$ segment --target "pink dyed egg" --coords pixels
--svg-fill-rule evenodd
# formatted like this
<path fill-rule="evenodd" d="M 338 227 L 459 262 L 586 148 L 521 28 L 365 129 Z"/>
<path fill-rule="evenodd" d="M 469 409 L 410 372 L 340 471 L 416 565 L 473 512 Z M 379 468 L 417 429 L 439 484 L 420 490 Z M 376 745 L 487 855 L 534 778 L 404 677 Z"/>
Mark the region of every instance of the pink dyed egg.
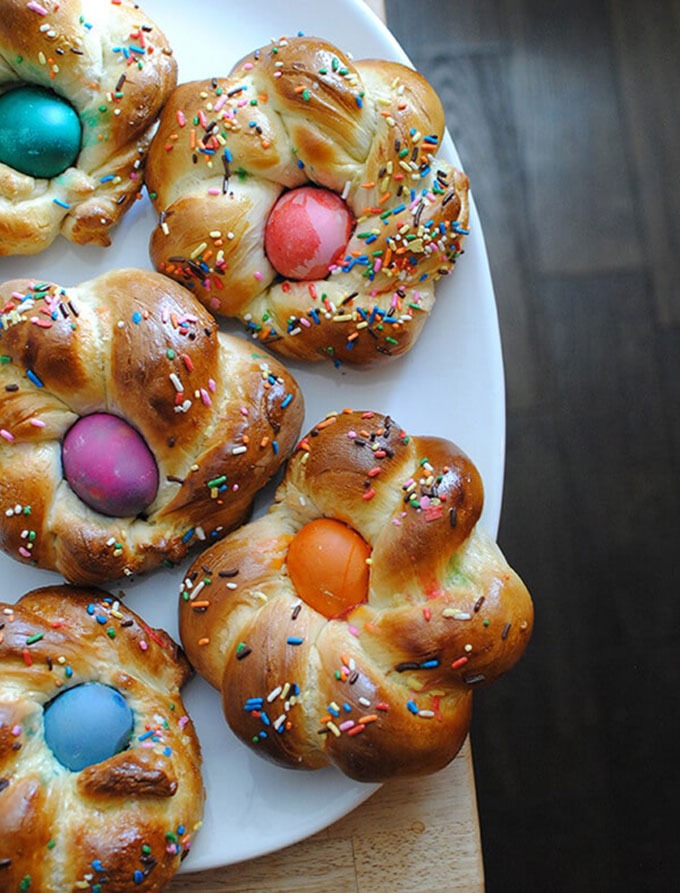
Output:
<path fill-rule="evenodd" d="M 154 458 L 145 441 L 137 431 L 121 418 L 107 413 L 95 413 L 79 419 L 67 432 L 62 445 L 62 459 L 64 475 L 73 490 L 84 503 L 104 515 L 118 517 L 136 516 L 154 500 L 158 487 L 158 469 Z"/>
<path fill-rule="evenodd" d="M 328 275 L 330 265 L 341 257 L 347 244 L 353 228 L 353 217 L 345 202 L 335 193 L 329 190 L 309 186 L 305 186 L 285 192 L 275 204 L 267 221 L 265 232 L 265 251 L 273 267 L 286 278 L 301 280 L 323 279 Z"/>

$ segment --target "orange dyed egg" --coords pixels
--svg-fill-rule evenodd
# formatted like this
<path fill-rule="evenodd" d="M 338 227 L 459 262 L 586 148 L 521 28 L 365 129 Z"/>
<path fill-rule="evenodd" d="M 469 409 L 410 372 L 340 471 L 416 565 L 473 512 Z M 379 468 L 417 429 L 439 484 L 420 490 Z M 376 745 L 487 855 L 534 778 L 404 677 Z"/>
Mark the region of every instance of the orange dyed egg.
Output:
<path fill-rule="evenodd" d="M 301 529 L 289 545 L 287 556 L 288 574 L 300 598 L 311 607 L 328 618 L 336 617 L 345 613 L 351 608 L 366 600 L 368 593 L 369 568 L 365 560 L 371 555 L 370 547 L 357 532 L 343 523 L 332 519 L 322 518 L 310 522 Z"/>

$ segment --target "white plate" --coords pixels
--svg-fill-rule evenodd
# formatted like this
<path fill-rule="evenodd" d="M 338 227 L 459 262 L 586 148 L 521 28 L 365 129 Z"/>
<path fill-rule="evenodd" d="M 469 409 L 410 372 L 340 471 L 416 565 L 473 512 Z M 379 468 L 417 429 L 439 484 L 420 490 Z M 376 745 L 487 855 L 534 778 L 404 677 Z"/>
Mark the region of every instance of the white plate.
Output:
<path fill-rule="evenodd" d="M 452 276 L 439 282 L 435 310 L 412 352 L 383 369 L 362 372 L 323 364 L 310 367 L 290 363 L 306 397 L 306 429 L 331 411 L 347 406 L 387 412 L 410 433 L 446 436 L 458 443 L 475 461 L 485 482 L 486 502 L 482 521 L 491 534 L 496 534 L 501 504 L 505 429 L 503 370 L 494 296 L 479 219 L 473 203 L 466 249 Z M 334 770 L 304 773 L 278 768 L 253 754 L 231 734 L 223 720 L 218 694 L 197 678 L 185 688 L 185 703 L 197 726 L 203 749 L 207 801 L 204 825 L 182 870 L 195 871 L 245 860 L 291 844 L 333 823 L 368 797 L 376 787 L 352 782 Z M 255 3 L 202 0 L 199 4 L 175 0 L 142 0 L 142 5 L 166 33 L 176 52 L 180 81 L 224 75 L 242 55 L 273 38 L 303 32 L 324 37 L 359 58 L 366 55 L 409 63 L 397 42 L 360 0 L 336 0 L 332 5 L 313 0 L 259 0 Z M 119 225 L 110 249 L 76 247 L 60 238 L 44 253 L 32 258 L 0 258 L 0 282 L 14 277 L 47 278 L 69 287 L 120 265 L 150 268 L 146 245 L 156 219 L 147 198 L 138 202 Z M 177 638 L 177 596 L 184 569 L 161 570 L 125 588 L 128 603 L 152 624 L 164 627 Z M 0 554 L 3 600 L 13 601 L 33 587 L 55 582 L 55 575 L 24 566 Z M 452 162 L 460 163 L 448 133 L 441 153 Z M 260 511 L 271 494 L 271 486 L 259 501 Z"/>

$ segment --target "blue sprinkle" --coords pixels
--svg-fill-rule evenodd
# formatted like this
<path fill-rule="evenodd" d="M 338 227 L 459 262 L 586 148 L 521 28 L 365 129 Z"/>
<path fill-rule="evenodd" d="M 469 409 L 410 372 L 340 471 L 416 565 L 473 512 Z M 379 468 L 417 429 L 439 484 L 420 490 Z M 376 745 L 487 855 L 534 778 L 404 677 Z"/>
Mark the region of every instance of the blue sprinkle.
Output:
<path fill-rule="evenodd" d="M 303 161 L 302 160 L 298 160 L 297 163 L 297 165 L 299 169 L 303 169 L 304 167 L 305 166 Z"/>
<path fill-rule="evenodd" d="M 263 730 L 264 731 L 260 731 L 259 736 L 260 739 L 266 739 L 269 737 L 268 736 L 267 732 Z"/>
<path fill-rule="evenodd" d="M 438 137 L 435 135 L 427 135 L 423 138 L 423 142 L 431 144 L 437 144 L 438 142 Z"/>
<path fill-rule="evenodd" d="M 440 665 L 440 661 L 436 659 L 432 659 L 421 663 L 421 668 L 424 669 L 436 668 Z"/>
<path fill-rule="evenodd" d="M 182 543 L 186 543 L 193 537 L 195 530 L 195 528 L 191 528 L 183 535 L 182 539 Z"/>
<path fill-rule="evenodd" d="M 376 234 L 372 234 L 365 238 L 365 244 L 370 244 L 377 239 L 377 235 Z"/>
<path fill-rule="evenodd" d="M 136 311 L 132 314 L 132 320 L 135 324 L 139 324 L 142 320 L 142 316 L 140 312 Z"/>
<path fill-rule="evenodd" d="M 95 611 L 95 607 L 93 603 L 89 604 L 86 610 L 89 615 L 93 615 Z"/>
<path fill-rule="evenodd" d="M 154 730 L 148 730 L 138 737 L 138 741 L 142 742 L 146 740 L 154 735 Z"/>
<path fill-rule="evenodd" d="M 278 454 L 279 450 L 279 445 L 277 441 L 273 439 L 272 444 L 273 453 Z"/>
<path fill-rule="evenodd" d="M 65 674 L 67 678 L 68 678 L 72 677 L 73 673 L 72 667 L 68 666 L 65 669 Z"/>
<path fill-rule="evenodd" d="M 100 183 L 104 184 L 105 183 L 110 182 L 115 179 L 115 175 L 111 174 L 110 174 L 100 178 Z"/>
<path fill-rule="evenodd" d="M 99 872 L 104 871 L 104 868 L 102 863 L 100 859 L 95 859 L 91 864 L 94 870 Z"/>
<path fill-rule="evenodd" d="M 356 103 L 359 108 L 363 108 L 363 101 L 361 96 L 357 94 L 356 99 Z"/>
<path fill-rule="evenodd" d="M 392 209 L 392 214 L 395 215 L 401 213 L 404 209 L 405 211 L 406 205 L 402 204 Z"/>
<path fill-rule="evenodd" d="M 163 751 L 163 754 L 168 757 L 171 756 L 172 750 L 169 746 L 167 747 L 165 747 Z"/>
<path fill-rule="evenodd" d="M 308 315 L 311 316 L 317 326 L 318 325 L 320 324 L 319 311 L 315 308 L 312 309 L 308 311 Z"/>
<path fill-rule="evenodd" d="M 336 717 L 340 716 L 340 711 L 336 708 L 330 705 L 327 708 L 328 712 L 332 715 Z"/>
<path fill-rule="evenodd" d="M 53 202 L 53 203 L 61 207 L 66 209 L 70 209 L 71 205 L 68 203 L 60 199 L 54 197 Z"/>
<path fill-rule="evenodd" d="M 291 645 L 300 645 L 303 643 L 304 639 L 300 637 L 294 637 L 292 636 L 287 638 L 287 643 Z"/>
<path fill-rule="evenodd" d="M 133 874 L 133 880 L 136 885 L 140 885 L 143 882 L 144 878 L 143 872 L 140 870 L 135 870 Z"/>
<path fill-rule="evenodd" d="M 409 711 L 413 714 L 417 714 L 418 712 L 418 708 L 416 704 L 413 700 L 409 700 L 406 705 Z"/>
<path fill-rule="evenodd" d="M 228 148 L 224 148 L 224 157 L 226 161 L 230 163 L 233 159 L 233 157 L 231 152 Z"/>
<path fill-rule="evenodd" d="M 100 625 L 104 625 L 107 623 L 107 619 L 109 619 L 104 615 L 96 615 L 96 620 Z"/>
<path fill-rule="evenodd" d="M 266 712 L 262 710 L 260 717 L 264 725 L 269 726 L 271 725 L 271 722 Z"/>
<path fill-rule="evenodd" d="M 292 393 L 290 393 L 286 395 L 281 404 L 281 408 L 284 409 L 290 404 L 293 398 L 293 397 Z"/>
<path fill-rule="evenodd" d="M 181 837 L 182 836 L 184 835 L 185 831 L 185 826 L 181 825 L 179 825 L 177 829 L 177 835 Z"/>
<path fill-rule="evenodd" d="M 134 45 L 130 45 L 129 50 L 134 53 L 143 54 L 147 53 L 146 52 L 145 48 Z"/>
<path fill-rule="evenodd" d="M 262 698 L 252 698 L 247 700 L 244 706 L 244 710 L 249 711 L 261 708 L 264 702 Z"/>
<path fill-rule="evenodd" d="M 38 376 L 29 368 L 26 372 L 27 377 L 36 387 L 41 388 L 44 386 L 42 382 Z"/>
<path fill-rule="evenodd" d="M 423 178 L 427 176 L 430 172 L 432 167 L 428 166 L 427 167 L 423 169 L 420 173 L 420 177 Z"/>
<path fill-rule="evenodd" d="M 300 688 L 298 684 L 294 683 L 292 687 L 293 695 L 297 696 L 298 695 L 300 694 Z"/>
<path fill-rule="evenodd" d="M 348 702 L 344 702 L 346 703 L 343 703 L 343 710 L 346 712 L 351 712 L 352 708 L 351 704 L 348 703 Z"/>

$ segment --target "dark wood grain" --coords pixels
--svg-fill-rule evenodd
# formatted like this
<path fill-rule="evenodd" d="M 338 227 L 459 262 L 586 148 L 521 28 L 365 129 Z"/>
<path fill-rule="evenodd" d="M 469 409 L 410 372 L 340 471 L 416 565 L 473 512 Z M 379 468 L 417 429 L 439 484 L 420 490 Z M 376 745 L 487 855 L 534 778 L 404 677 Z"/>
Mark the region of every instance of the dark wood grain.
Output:
<path fill-rule="evenodd" d="M 554 0 L 439 0 L 427 3 L 427 15 L 415 15 L 413 2 L 387 0 L 388 23 L 416 65 L 441 92 L 451 132 L 471 181 L 485 234 L 496 292 L 506 366 L 508 421 L 506 480 L 499 543 L 533 590 L 537 615 L 535 635 L 525 659 L 507 678 L 477 697 L 472 735 L 488 893 L 537 890 L 662 891 L 676 886 L 674 812 L 678 779 L 676 752 L 680 737 L 680 334 L 680 4 L 675 0 Z"/>

